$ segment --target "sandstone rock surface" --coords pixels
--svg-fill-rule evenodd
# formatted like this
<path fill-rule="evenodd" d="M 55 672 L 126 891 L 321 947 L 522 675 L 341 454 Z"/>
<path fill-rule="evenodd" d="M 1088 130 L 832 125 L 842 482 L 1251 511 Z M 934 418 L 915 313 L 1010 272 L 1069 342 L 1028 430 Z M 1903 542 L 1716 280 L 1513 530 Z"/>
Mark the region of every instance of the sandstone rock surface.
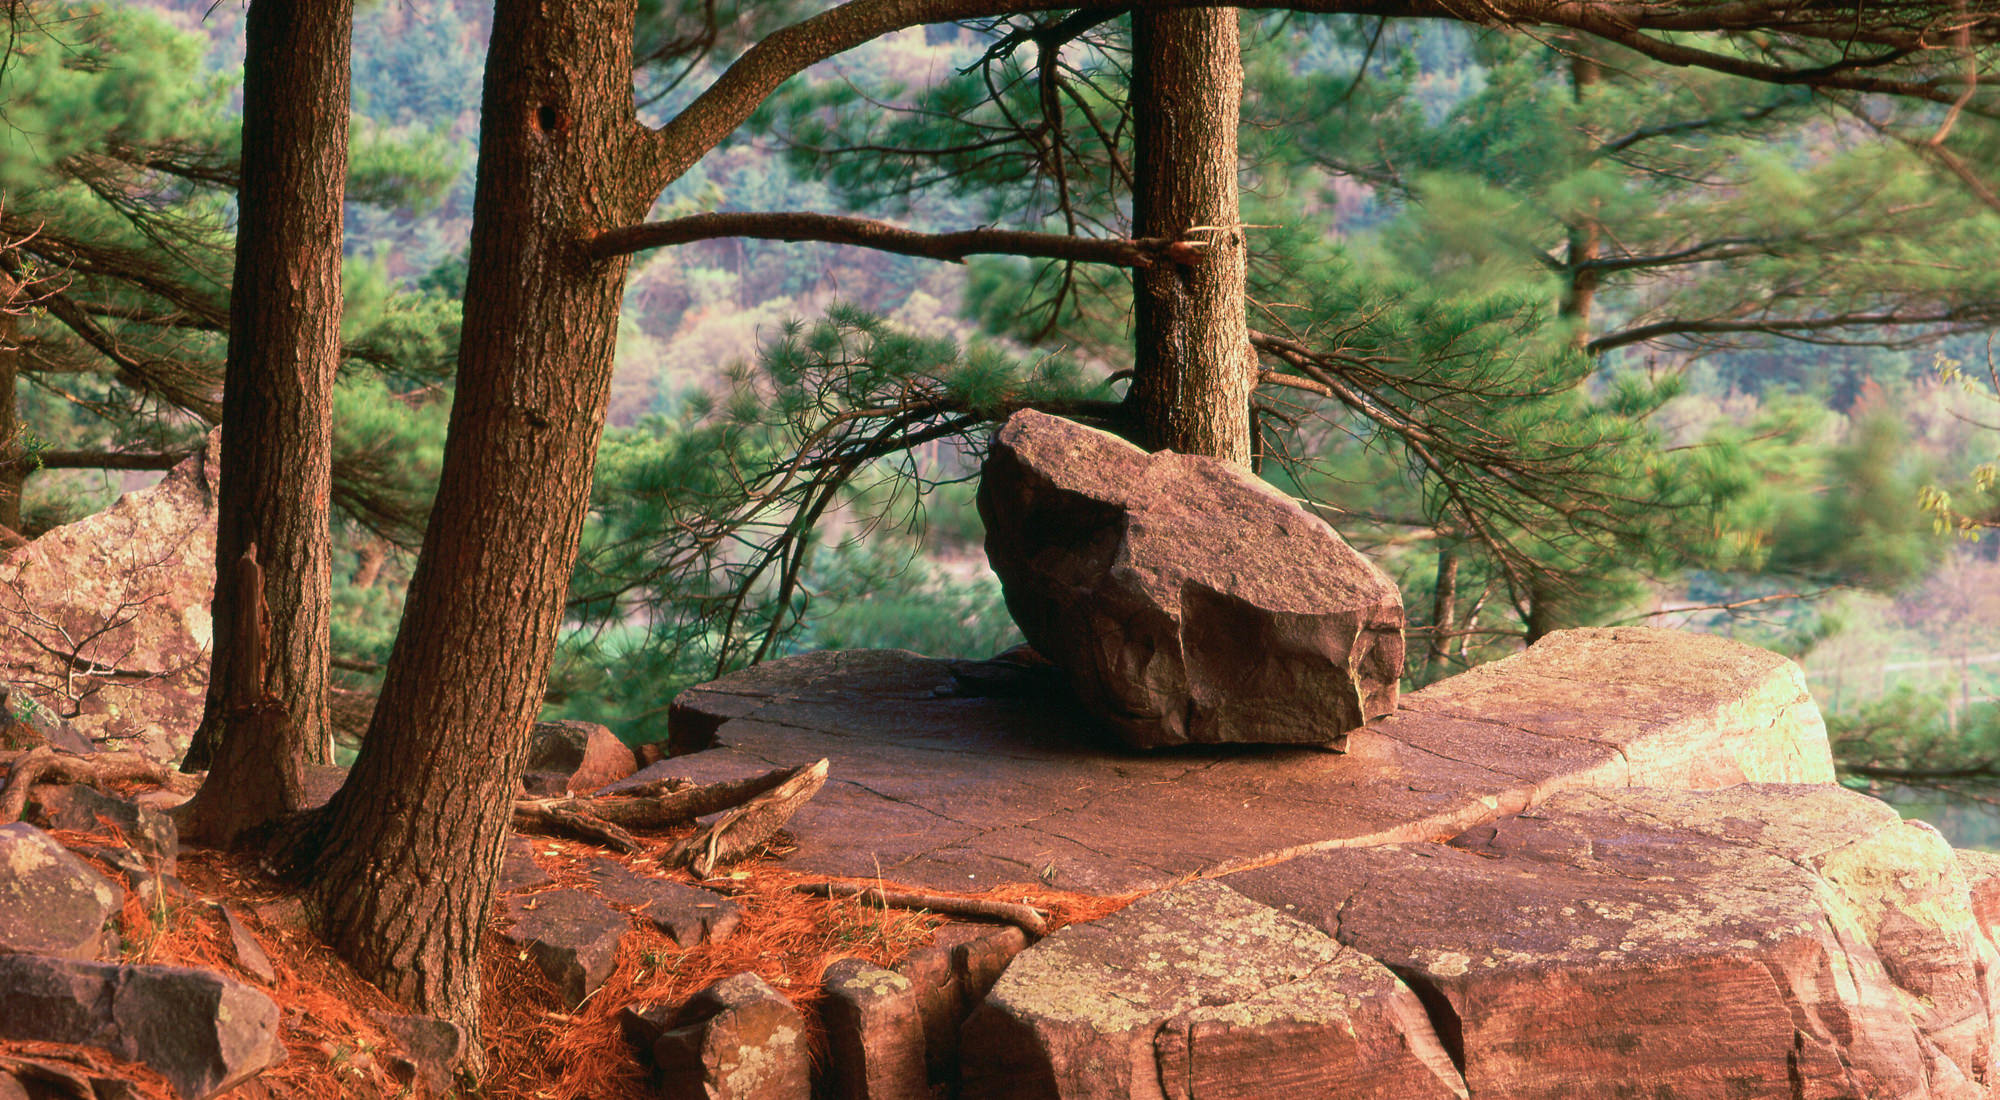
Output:
<path fill-rule="evenodd" d="M 630 776 L 637 768 L 637 756 L 608 727 L 595 723 L 573 720 L 534 723 L 531 732 L 529 751 L 522 780 L 532 795 L 549 796 L 586 792 Z"/>
<path fill-rule="evenodd" d="M 136 748 L 161 761 L 178 760 L 199 721 L 204 700 L 211 629 L 208 613 L 214 574 L 215 490 L 219 475 L 218 436 L 211 434 L 206 450 L 174 468 L 155 486 L 126 495 L 109 509 L 51 531 L 0 559 L 0 677 L 73 734 L 108 748 Z M 107 671 L 79 675 L 76 660 Z"/>
<path fill-rule="evenodd" d="M 518 895 L 508 898 L 506 908 L 514 923 L 501 934 L 510 942 L 521 945 L 572 1007 L 579 1005 L 608 978 L 614 966 L 617 947 L 631 928 L 628 918 L 592 895 L 573 890 L 558 890 L 524 897 Z"/>
<path fill-rule="evenodd" d="M 654 1056 L 661 1075 L 661 1094 L 671 1100 L 809 1100 L 811 1095 L 810 1060 L 805 1022 L 790 1002 L 755 974 L 745 973 L 720 981 L 695 996 L 682 1010 L 677 1026 L 664 1032 L 654 1044 Z"/>
<path fill-rule="evenodd" d="M 1018 412 L 997 432 L 977 493 L 989 560 L 1003 583 L 1009 610 L 1032 645 L 1069 674 L 1084 705 L 1135 748 L 1230 742 L 1343 745 L 1347 731 L 1394 710 L 1403 662 L 1403 608 L 1395 584 L 1321 520 L 1251 474 L 1214 459 L 1165 452 L 1151 455 L 1106 433 L 1039 412 Z"/>
<path fill-rule="evenodd" d="M 1447 845 L 1407 844 L 1321 852 L 1222 879 L 1238 894 L 1294 916 L 1386 966 L 1421 994 L 1473 1096 L 1538 1097 L 1613 1095 L 1627 1085 L 1688 1100 L 1750 1096 L 1972 1097 L 1989 1095 L 1994 1034 L 1994 947 L 1979 930 L 1966 881 L 1943 838 L 1876 801 L 1833 786 L 1743 786 L 1712 792 L 1642 790 L 1565 792 L 1526 813 L 1474 828 Z"/>
<path fill-rule="evenodd" d="M 21 823 L 0 826 L 0 955 L 12 953 L 90 960 L 104 953 L 106 925 L 119 909 L 123 898 L 117 886 L 35 827 Z"/>
<path fill-rule="evenodd" d="M 1464 1084 L 1416 994 L 1380 963 L 1291 917 L 1256 903 L 1217 882 L 1199 881 L 1148 897 L 1105 919 L 1060 930 L 1018 956 L 965 1026 L 962 1042 L 963 1095 L 967 1100 L 1044 1098 L 1324 1096 L 1376 1100 L 1466 1097 Z"/>
<path fill-rule="evenodd" d="M 841 1100 L 930 1100 L 932 1094 L 925 1052 L 925 1033 L 916 987 L 904 976 L 857 958 L 845 958 L 828 965 L 821 981 L 827 996 L 820 1009 L 828 1037 L 833 1094 Z"/>
<path fill-rule="evenodd" d="M 1528 651 L 1405 697 L 1397 715 L 1354 731 L 1347 755 L 1284 746 L 1139 754 L 1091 736 L 1092 724 L 1047 670 L 1011 662 L 941 661 L 895 651 L 822 652 L 768 663 L 682 693 L 670 714 L 671 741 L 682 753 L 643 770 L 630 783 L 676 775 L 704 782 L 740 778 L 825 757 L 832 761 L 829 783 L 788 826 L 799 848 L 787 861 L 797 870 L 961 891 L 1021 881 L 1105 894 L 1165 886 L 1181 878 L 1317 847 L 1432 839 L 1531 806 L 1561 789 L 1585 786 L 1720 786 L 1742 782 L 1828 782 L 1834 774 L 1822 724 L 1795 663 L 1725 638 L 1637 628 L 1557 632 Z"/>
<path fill-rule="evenodd" d="M 278 1036 L 279 1013 L 275 1003 L 254 989 L 210 971 L 164 966 L 129 966 L 41 957 L 0 955 L 0 1039 L 82 1044 L 103 1049 L 120 1058 L 144 1064 L 161 1073 L 186 1100 L 201 1100 L 221 1093 L 285 1057 Z"/>
<path fill-rule="evenodd" d="M 633 907 L 635 913 L 672 938 L 679 946 L 688 947 L 725 940 L 734 930 L 742 916 L 742 905 L 711 890 L 638 873 L 612 860 L 602 859 L 591 862 L 585 870 L 592 891 L 614 904 Z"/>

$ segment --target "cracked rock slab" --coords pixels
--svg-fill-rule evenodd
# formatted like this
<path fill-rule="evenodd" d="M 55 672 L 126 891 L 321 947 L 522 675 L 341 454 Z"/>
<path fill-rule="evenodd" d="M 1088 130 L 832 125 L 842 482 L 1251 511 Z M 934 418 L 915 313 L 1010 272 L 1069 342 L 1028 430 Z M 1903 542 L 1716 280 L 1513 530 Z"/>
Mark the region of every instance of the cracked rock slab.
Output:
<path fill-rule="evenodd" d="M 1685 1100 L 1756 1096 L 1985 1097 L 1994 1020 L 1986 976 L 1996 968 L 1993 947 L 1978 928 L 1965 878 L 1942 838 L 1872 799 L 1831 786 L 1743 786 L 1708 792 L 1630 789 L 1564 792 L 1527 813 L 1479 826 L 1445 845 L 1396 845 L 1316 853 L 1224 879 L 1238 893 L 1292 915 L 1390 968 L 1422 995 L 1472 1094 L 1536 1097 L 1607 1095 L 1613 1085 L 1638 1083 Z"/>
<path fill-rule="evenodd" d="M 1146 898 L 1103 920 L 1066 927 L 1018 955 L 964 1027 L 961 1050 L 964 1098 L 1264 1097 L 1289 1095 L 1418 1100 L 1466 1096 L 1462 1083 L 1415 993 L 1383 966 L 1308 925 L 1250 900 L 1218 882 L 1197 881 Z"/>
<path fill-rule="evenodd" d="M 1347 753 L 1283 746 L 1219 746 L 1139 754 L 1098 727 L 1048 667 L 1031 662 L 936 660 L 901 651 L 827 651 L 771 662 L 683 692 L 671 708 L 669 739 L 680 753 L 605 791 L 670 775 L 713 783 L 829 758 L 830 782 L 791 821 L 795 870 L 963 891 L 1022 881 L 1102 894 L 1161 888 L 1182 878 L 1321 847 L 1429 840 L 1532 806 L 1564 788 L 1625 786 L 1710 787 L 1745 782 L 1824 782 L 1833 776 L 1824 730 L 1797 666 L 1780 656 L 1723 638 L 1640 628 L 1559 632 L 1524 653 L 1404 697 L 1398 713 L 1352 732 Z"/>
<path fill-rule="evenodd" d="M 978 507 L 986 529 L 986 551 L 1014 619 L 1031 644 L 1069 675 L 1084 706 L 1135 748 L 1222 743 L 1316 744 L 1343 747 L 1349 730 L 1395 709 L 1404 656 L 1402 599 L 1394 583 L 1323 521 L 1247 471 L 1206 456 L 1146 452 L 1115 436 L 1059 417 L 1023 410 L 998 430 L 979 482 Z"/>

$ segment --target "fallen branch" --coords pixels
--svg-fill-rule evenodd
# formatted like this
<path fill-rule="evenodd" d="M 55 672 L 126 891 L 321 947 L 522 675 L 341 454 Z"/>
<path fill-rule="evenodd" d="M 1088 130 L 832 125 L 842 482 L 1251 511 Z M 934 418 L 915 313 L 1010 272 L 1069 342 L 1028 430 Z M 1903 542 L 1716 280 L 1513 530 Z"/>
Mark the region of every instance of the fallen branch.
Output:
<path fill-rule="evenodd" d="M 643 845 L 626 830 L 594 813 L 588 799 L 549 799 L 545 800 L 518 800 L 514 803 L 512 821 L 516 831 L 560 834 L 603 845 L 627 854 L 634 854 L 643 850 Z"/>
<path fill-rule="evenodd" d="M 811 798 L 824 786 L 830 765 L 826 758 L 789 772 L 781 782 L 729 812 L 669 850 L 661 859 L 668 868 L 687 868 L 700 877 L 709 877 L 717 866 L 739 860 L 759 849 Z"/>
<path fill-rule="evenodd" d="M 32 786 L 45 783 L 83 783 L 102 789 L 107 783 L 132 781 L 150 783 L 180 793 L 192 793 L 200 786 L 203 776 L 176 772 L 136 752 L 126 751 L 85 756 L 64 752 L 45 745 L 27 751 L 0 752 L 0 763 L 10 768 L 6 785 L 0 792 L 0 825 L 19 821 Z"/>
<path fill-rule="evenodd" d="M 629 854 L 642 850 L 642 844 L 627 830 L 663 830 L 689 825 L 702 817 L 736 807 L 772 790 L 797 773 L 797 769 L 779 769 L 769 773 L 738 780 L 701 785 L 673 776 L 607 795 L 515 800 L 512 825 L 518 831 L 563 835 L 601 844 Z"/>
<path fill-rule="evenodd" d="M 850 898 L 885 908 L 924 910 L 943 915 L 996 920 L 1012 924 L 1037 937 L 1047 934 L 1047 916 L 1042 912 L 1024 904 L 886 889 L 878 886 L 831 882 L 799 884 L 793 888 L 801 893 L 832 898 Z"/>

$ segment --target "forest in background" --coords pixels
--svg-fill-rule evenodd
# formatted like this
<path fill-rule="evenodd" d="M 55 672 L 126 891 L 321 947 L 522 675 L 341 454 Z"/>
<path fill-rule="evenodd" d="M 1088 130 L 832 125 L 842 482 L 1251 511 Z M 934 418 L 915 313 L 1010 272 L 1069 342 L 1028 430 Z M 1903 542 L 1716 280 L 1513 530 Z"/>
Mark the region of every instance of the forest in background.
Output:
<path fill-rule="evenodd" d="M 1804 660 L 1847 762 L 1884 771 L 1960 771 L 2000 756 L 1994 543 L 1981 537 L 1996 441 L 1987 345 L 1994 215 L 1855 114 L 1806 94 L 1622 61 L 1581 97 L 1573 60 L 1539 42 L 1458 28 L 1257 17 L 1246 35 L 1245 205 L 1261 300 L 1277 321 L 1308 331 L 1332 314 L 1367 318 L 1357 350 L 1421 343 L 1437 365 L 1556 388 L 1537 349 L 1574 344 L 1594 403 L 1623 424 L 1626 470 L 1659 490 L 1596 539 L 1538 537 L 1526 513 L 1514 538 L 1520 557 L 1563 579 L 1538 604 L 1508 590 L 1505 561 L 1447 522 L 1430 485 L 1367 419 L 1301 394 L 1300 427 L 1269 453 L 1267 476 L 1320 502 L 1337 528 L 1396 576 L 1412 616 L 1415 682 L 1509 651 L 1539 629 L 1633 620 L 1727 632 Z M 806 392 L 877 393 L 931 383 L 970 398 L 1023 370 L 1080 401 L 1114 397 L 1124 324 L 1117 285 L 1063 291 L 1069 272 L 1006 259 L 958 265 L 833 245 L 737 239 L 691 243 L 640 259 L 629 281 L 607 437 L 548 710 L 642 733 L 679 688 L 753 656 L 825 646 L 892 646 L 981 657 L 1016 640 L 979 552 L 967 435 L 938 437 L 838 488 L 809 541 L 776 544 L 800 564 L 790 591 L 729 587 L 753 553 L 710 555 L 673 541 L 692 521 L 671 500 L 742 518 L 711 533 L 762 553 L 773 516 L 742 516 L 742 476 L 827 420 Z M 346 339 L 359 348 L 338 395 L 334 649 L 348 689 L 361 694 L 386 656 L 441 439 L 470 211 L 484 12 L 442 0 L 366 6 L 355 22 L 356 175 L 380 183 L 349 205 Z M 909 31 L 819 68 L 667 192 L 657 214 L 784 209 L 863 212 L 930 229 L 985 223 L 1021 203 L 1019 157 L 939 152 L 925 120 L 946 117 L 992 126 L 1016 88 L 990 64 L 991 27 Z M 232 9 L 187 3 L 104 13 L 117 64 L 85 75 L 127 85 L 20 96 L 63 124 L 37 127 L 13 110 L 7 172 L 31 172 L 54 133 L 81 148 L 123 126 L 187 150 L 228 148 L 241 40 Z M 199 393 L 29 365 L 18 420 L 35 451 L 177 452 L 199 435 Z M 229 204 L 192 170 L 155 225 L 187 270 L 226 290 Z M 133 476 L 48 469 L 27 478 L 21 526 L 29 533 L 103 505 Z M 1604 255 L 1652 256 L 1655 266 L 1600 264 L 1581 315 L 1545 259 L 1578 246 L 1560 213 L 1588 208 Z M 1115 170 L 1078 142 L 1076 199 L 1046 215 L 1114 226 L 1129 212 L 1085 194 L 1085 177 Z M 220 363 L 219 334 L 186 326 L 141 359 L 153 363 Z M 1119 67 L 1115 36 L 1077 58 L 1075 131 L 1092 127 L 1091 69 Z M 113 232 L 86 181 L 73 210 L 76 237 Z M 1564 155 L 1569 141 L 1608 146 L 1633 136 L 1631 157 Z M 9 191 L 70 201 L 61 190 L 10 177 Z M 1531 419 L 1547 411 L 1524 397 L 1494 414 Z M 1457 575 L 1447 616 L 1437 598 L 1447 562 Z M 662 81 L 652 109 L 665 114 L 683 93 Z M 1913 323 L 1827 325 L 1844 314 Z M 719 624 L 713 608 L 732 603 L 749 611 Z M 44 361 L 68 363 L 54 334 Z"/>

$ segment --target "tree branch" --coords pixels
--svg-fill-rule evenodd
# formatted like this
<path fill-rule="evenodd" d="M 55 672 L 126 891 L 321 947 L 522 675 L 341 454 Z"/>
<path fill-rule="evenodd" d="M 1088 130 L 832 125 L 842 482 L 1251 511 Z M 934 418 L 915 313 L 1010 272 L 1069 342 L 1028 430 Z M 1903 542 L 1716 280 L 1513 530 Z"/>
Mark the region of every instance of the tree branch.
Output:
<path fill-rule="evenodd" d="M 958 263 L 970 255 L 999 254 L 1146 268 L 1162 257 L 1181 259 L 1174 241 L 1085 238 L 1059 234 L 986 228 L 938 234 L 916 232 L 880 220 L 806 212 L 743 212 L 699 214 L 605 231 L 592 240 L 588 251 L 597 260 L 653 248 L 721 238 L 745 238 L 832 243 Z"/>

